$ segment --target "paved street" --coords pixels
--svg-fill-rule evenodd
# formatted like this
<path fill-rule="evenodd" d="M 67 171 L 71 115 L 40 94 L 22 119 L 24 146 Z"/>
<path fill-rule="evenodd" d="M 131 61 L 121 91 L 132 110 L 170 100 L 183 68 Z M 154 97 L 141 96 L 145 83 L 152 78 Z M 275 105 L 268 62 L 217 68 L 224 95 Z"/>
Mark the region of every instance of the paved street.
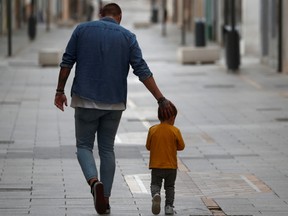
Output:
<path fill-rule="evenodd" d="M 193 65 L 182 65 L 177 62 L 176 53 L 180 43 L 180 29 L 176 26 L 167 25 L 167 37 L 161 37 L 161 24 L 153 25 L 147 28 L 133 28 L 133 24 L 149 20 L 149 1 L 136 1 L 130 0 L 123 2 L 123 25 L 132 30 L 136 34 L 146 60 L 161 90 L 178 108 L 178 114 L 175 125 L 181 130 L 186 144 L 185 150 L 178 153 L 179 167 L 176 185 L 175 208 L 177 215 L 186 216 L 230 215 L 277 216 L 288 216 L 288 210 L 288 76 L 276 72 L 260 64 L 258 59 L 251 57 L 242 58 L 241 70 L 238 74 L 227 72 L 224 57 L 217 64 Z M 50 32 L 45 32 L 45 27 L 40 25 L 37 40 L 29 42 L 25 31 L 19 34 L 14 42 L 15 54 L 11 58 L 6 57 L 5 37 L 0 38 L 0 216 L 32 215 L 37 216 L 89 216 L 96 215 L 90 190 L 81 172 L 75 153 L 74 122 L 74 110 L 68 106 L 64 113 L 54 107 L 54 95 L 59 71 L 59 67 L 41 67 L 38 63 L 38 51 L 43 48 L 53 48 L 64 49 L 73 29 L 52 27 Z M 129 78 L 129 88 L 127 109 L 124 113 L 117 136 L 115 147 L 117 163 L 114 185 L 111 198 L 111 216 L 151 216 L 150 173 L 148 168 L 149 154 L 145 147 L 146 136 L 149 127 L 157 122 L 157 102 L 131 72 Z M 72 80 L 71 75 L 65 88 L 68 96 Z M 164 215 L 164 193 L 162 193 L 162 210 L 160 215 Z M 193 44 L 192 36 L 187 34 L 187 43 Z M 97 150 L 95 156 L 98 163 Z"/>

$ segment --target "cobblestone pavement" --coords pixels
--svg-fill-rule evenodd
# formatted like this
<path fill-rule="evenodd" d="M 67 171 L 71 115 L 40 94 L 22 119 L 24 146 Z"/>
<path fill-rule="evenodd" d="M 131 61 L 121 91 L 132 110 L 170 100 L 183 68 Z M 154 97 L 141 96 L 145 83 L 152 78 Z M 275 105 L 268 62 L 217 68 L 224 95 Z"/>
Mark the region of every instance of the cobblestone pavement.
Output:
<path fill-rule="evenodd" d="M 123 24 L 136 33 L 144 55 L 161 89 L 167 98 L 174 102 L 178 108 L 176 126 L 181 129 L 187 148 L 178 154 L 179 168 L 176 186 L 175 209 L 178 215 L 188 216 L 227 215 L 288 216 L 288 135 L 288 76 L 279 74 L 260 64 L 253 58 L 244 58 L 239 74 L 227 73 L 223 59 L 216 64 L 196 65 L 180 65 L 175 58 L 180 39 L 180 30 L 175 26 L 167 26 L 167 37 L 161 37 L 161 25 L 157 24 L 146 28 L 133 29 L 133 23 L 149 21 L 149 8 L 148 1 L 129 1 L 122 2 L 124 17 Z M 75 155 L 73 109 L 68 107 L 63 114 L 54 107 L 53 102 L 59 67 L 39 67 L 38 62 L 38 51 L 44 47 L 64 49 L 73 28 L 61 28 L 53 27 L 49 33 L 42 32 L 34 42 L 27 42 L 24 34 L 14 41 L 16 53 L 12 58 L 6 58 L 3 49 L 6 38 L 0 38 L 1 47 L 0 64 L 0 216 L 32 215 L 63 216 L 95 215 L 91 194 L 82 174 Z M 129 79 L 128 107 L 123 115 L 115 145 L 117 167 L 111 201 L 112 215 L 151 216 L 151 198 L 149 192 L 150 175 L 147 167 L 149 155 L 144 146 L 148 128 L 158 122 L 156 112 L 157 104 L 153 98 L 131 72 Z M 68 92 L 72 80 L 70 76 L 66 91 Z M 188 43 L 192 43 L 192 37 L 188 37 Z M 97 151 L 95 156 L 98 163 Z"/>

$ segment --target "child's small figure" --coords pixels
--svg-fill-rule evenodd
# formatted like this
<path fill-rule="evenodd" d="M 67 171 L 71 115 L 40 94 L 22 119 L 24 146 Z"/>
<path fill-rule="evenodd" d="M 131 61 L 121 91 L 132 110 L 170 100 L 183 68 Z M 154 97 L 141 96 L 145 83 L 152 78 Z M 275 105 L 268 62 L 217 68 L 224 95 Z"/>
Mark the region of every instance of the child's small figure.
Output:
<path fill-rule="evenodd" d="M 177 150 L 183 150 L 185 146 L 180 130 L 174 126 L 175 119 L 177 114 L 177 109 L 173 104 L 174 115 L 168 119 L 165 119 L 161 114 L 158 108 L 158 119 L 160 120 L 160 124 L 155 125 L 150 128 L 148 134 L 146 143 L 146 147 L 150 152 L 150 156 L 149 169 L 151 169 L 151 186 L 150 186 L 152 198 L 152 213 L 156 215 L 160 213 L 161 207 L 161 192 L 162 182 L 164 178 L 165 199 L 165 215 L 174 215 L 174 209 L 175 184 L 177 173 Z"/>

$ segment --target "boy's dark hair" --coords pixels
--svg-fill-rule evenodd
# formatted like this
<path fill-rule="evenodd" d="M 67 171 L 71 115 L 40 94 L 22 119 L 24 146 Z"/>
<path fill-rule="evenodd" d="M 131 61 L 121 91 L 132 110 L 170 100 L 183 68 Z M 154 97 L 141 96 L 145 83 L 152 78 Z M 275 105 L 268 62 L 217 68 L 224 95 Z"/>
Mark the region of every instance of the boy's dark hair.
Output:
<path fill-rule="evenodd" d="M 119 5 L 115 3 L 108 3 L 110 4 L 106 4 L 100 11 L 100 13 L 102 17 L 109 16 L 117 16 L 122 14 L 122 11 Z"/>
<path fill-rule="evenodd" d="M 160 112 L 160 107 L 158 107 L 158 118 L 160 121 L 164 121 L 169 119 L 165 118 L 166 117 L 162 115 L 162 112 Z M 170 105 L 172 108 L 173 112 L 173 116 L 175 116 L 176 118 L 177 114 L 177 109 L 171 102 Z"/>

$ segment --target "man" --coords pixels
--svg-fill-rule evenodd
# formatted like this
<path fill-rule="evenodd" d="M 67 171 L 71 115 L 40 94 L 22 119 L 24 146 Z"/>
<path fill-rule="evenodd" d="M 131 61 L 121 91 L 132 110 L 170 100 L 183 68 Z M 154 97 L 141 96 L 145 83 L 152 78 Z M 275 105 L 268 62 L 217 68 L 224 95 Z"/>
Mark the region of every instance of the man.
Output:
<path fill-rule="evenodd" d="M 91 187 L 91 191 L 94 198 L 94 203 L 96 210 L 99 214 L 105 214 L 110 213 L 109 196 L 110 198 L 115 169 L 114 141 L 122 113 L 126 109 L 127 89 L 127 78 L 130 65 L 133 67 L 133 72 L 152 94 L 158 102 L 161 112 L 166 116 L 170 116 L 173 112 L 170 106 L 172 103 L 165 98 L 157 87 L 151 72 L 143 58 L 137 41 L 135 35 L 120 25 L 122 14 L 121 9 L 116 3 L 111 3 L 104 6 L 100 13 L 100 20 L 83 23 L 77 26 L 72 35 L 67 45 L 65 53 L 63 54 L 54 103 L 60 110 L 64 111 L 64 105 L 67 106 L 67 99 L 64 92 L 65 85 L 74 63 L 76 63 L 75 74 L 71 91 L 71 107 L 75 108 L 75 130 L 76 136 L 77 158 L 87 182 Z M 97 136 L 98 151 L 100 159 L 100 180 L 93 155 L 93 150 L 96 132 Z"/>

